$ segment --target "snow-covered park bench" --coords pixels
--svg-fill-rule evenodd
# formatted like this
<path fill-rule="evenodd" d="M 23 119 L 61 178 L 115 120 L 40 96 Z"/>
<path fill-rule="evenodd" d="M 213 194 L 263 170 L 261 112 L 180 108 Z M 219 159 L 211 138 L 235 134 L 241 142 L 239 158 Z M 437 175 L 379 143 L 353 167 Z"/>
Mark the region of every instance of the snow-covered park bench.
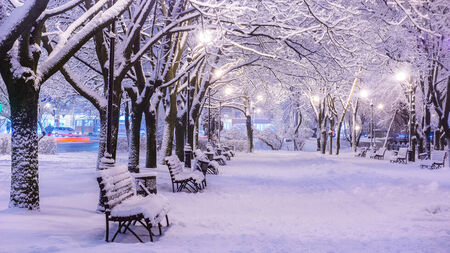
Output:
<path fill-rule="evenodd" d="M 402 163 L 406 164 L 407 162 L 407 154 L 408 149 L 406 148 L 400 148 L 399 151 L 390 158 L 390 162 L 393 163 Z"/>
<path fill-rule="evenodd" d="M 383 160 L 387 149 L 385 148 L 381 148 L 377 150 L 373 158 L 376 159 Z"/>
<path fill-rule="evenodd" d="M 365 157 L 366 155 L 367 149 L 366 147 L 362 147 L 355 155 L 355 157 Z"/>
<path fill-rule="evenodd" d="M 109 222 L 118 222 L 118 227 L 111 241 L 114 241 L 119 232 L 124 233 L 129 231 L 141 242 L 143 242 L 139 236 L 132 230 L 130 226 L 139 223 L 148 231 L 151 240 L 153 243 L 153 234 L 151 229 L 154 225 L 158 225 L 160 235 L 162 234 L 161 227 L 161 223 L 165 216 L 167 226 L 169 226 L 168 213 L 170 204 L 167 199 L 161 195 L 148 193 L 148 197 L 137 196 L 135 187 L 130 173 L 126 166 L 118 166 L 98 171 L 97 178 L 101 193 L 100 197 L 105 209 L 106 227 L 106 241 L 109 242 Z"/>
<path fill-rule="evenodd" d="M 223 146 L 223 150 L 226 152 L 228 152 L 231 157 L 234 157 L 235 156 L 235 152 L 234 151 L 231 147 L 227 146 Z"/>
<path fill-rule="evenodd" d="M 375 156 L 377 152 L 377 149 L 374 147 L 370 148 L 369 148 L 366 153 L 366 158 L 367 156 L 372 159 L 375 157 Z"/>
<path fill-rule="evenodd" d="M 199 171 L 184 171 L 184 163 L 181 162 L 176 155 L 165 157 L 165 161 L 169 171 L 172 183 L 172 188 L 173 192 L 179 192 L 185 189 L 189 192 L 197 192 L 205 187 L 206 187 L 206 180 L 204 175 Z"/>
<path fill-rule="evenodd" d="M 205 153 L 210 161 L 215 161 L 219 163 L 221 165 L 226 165 L 226 163 L 225 159 L 226 159 L 224 155 L 218 155 L 215 149 L 210 145 L 208 145 L 207 148 L 207 152 L 205 152 Z"/>
<path fill-rule="evenodd" d="M 194 151 L 195 159 L 194 166 L 196 166 L 196 170 L 197 169 L 201 171 L 205 173 L 204 174 L 208 173 L 209 174 L 215 174 L 215 175 L 219 174 L 219 163 L 216 161 L 210 161 L 204 153 L 199 149 L 198 149 Z"/>
<path fill-rule="evenodd" d="M 443 151 L 434 151 L 436 152 L 432 152 L 430 160 L 422 160 L 420 163 L 420 167 L 422 168 L 437 169 L 444 166 L 445 161 L 447 154 L 447 152 Z"/>

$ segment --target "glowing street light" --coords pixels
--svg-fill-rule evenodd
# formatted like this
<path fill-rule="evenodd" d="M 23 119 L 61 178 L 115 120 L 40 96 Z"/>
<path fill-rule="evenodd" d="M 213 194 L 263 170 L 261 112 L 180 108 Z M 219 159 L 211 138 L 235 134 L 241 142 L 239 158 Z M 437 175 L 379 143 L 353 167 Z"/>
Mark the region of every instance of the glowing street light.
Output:
<path fill-rule="evenodd" d="M 396 73 L 395 78 L 397 81 L 401 82 L 406 81 L 409 76 L 409 74 L 405 71 L 400 71 Z"/>
<path fill-rule="evenodd" d="M 313 96 L 312 98 L 313 102 L 318 103 L 320 100 L 319 96 L 315 95 L 317 96 Z"/>
<path fill-rule="evenodd" d="M 224 91 L 225 95 L 227 95 L 227 96 L 232 94 L 233 92 L 233 91 L 232 87 L 226 87 Z"/>
<path fill-rule="evenodd" d="M 263 100 L 264 99 L 263 95 L 259 95 L 256 97 L 258 102 Z"/>
<path fill-rule="evenodd" d="M 261 113 L 262 112 L 261 108 L 256 108 L 256 113 Z"/>
<path fill-rule="evenodd" d="M 223 76 L 224 72 L 222 69 L 216 69 L 214 73 L 214 77 L 217 79 L 219 79 Z"/>
<path fill-rule="evenodd" d="M 406 82 L 408 86 L 407 89 L 408 89 L 406 93 L 408 94 L 409 110 L 408 132 L 409 138 L 409 151 L 411 152 L 408 156 L 410 161 L 414 162 L 415 160 L 415 143 L 413 136 L 416 131 L 415 126 L 415 115 L 413 112 L 414 109 L 413 102 L 414 97 L 413 94 L 414 93 L 412 81 L 412 76 L 409 71 L 404 70 L 400 70 L 395 74 L 395 78 L 398 82 L 402 83 Z"/>
<path fill-rule="evenodd" d="M 369 96 L 369 91 L 365 90 L 361 90 L 360 93 L 360 97 L 364 98 L 368 98 Z"/>
<path fill-rule="evenodd" d="M 358 131 L 362 128 L 358 125 L 356 125 L 355 128 L 356 131 Z"/>
<path fill-rule="evenodd" d="M 384 109 L 384 105 L 382 104 L 378 104 L 377 107 L 379 110 L 383 110 Z"/>
<path fill-rule="evenodd" d="M 213 39 L 212 32 L 208 30 L 203 30 L 205 31 L 200 31 L 197 36 L 197 39 L 200 44 L 206 45 L 211 43 Z"/>

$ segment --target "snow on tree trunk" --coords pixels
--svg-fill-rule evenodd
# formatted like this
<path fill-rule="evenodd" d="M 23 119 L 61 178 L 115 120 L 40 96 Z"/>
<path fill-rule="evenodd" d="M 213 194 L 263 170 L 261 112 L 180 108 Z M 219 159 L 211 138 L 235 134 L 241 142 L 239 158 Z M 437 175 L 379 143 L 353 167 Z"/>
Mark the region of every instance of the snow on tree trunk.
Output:
<path fill-rule="evenodd" d="M 426 108 L 425 111 L 425 121 L 424 126 L 425 144 L 425 149 L 427 153 L 427 156 L 430 157 L 431 151 L 431 137 L 430 139 L 431 131 L 431 119 L 430 106 L 431 104 L 427 102 Z"/>
<path fill-rule="evenodd" d="M 98 151 L 97 170 L 99 169 L 100 159 L 103 158 L 106 150 L 106 144 L 107 126 L 108 122 L 107 119 L 106 110 L 99 110 L 100 122 L 100 131 L 99 146 Z M 112 135 L 111 142 L 112 150 L 112 154 L 111 154 L 114 160 L 115 160 L 117 147 L 117 140 L 118 130 L 119 120 L 119 116 L 118 114 L 119 112 L 116 108 L 114 111 L 113 109 L 112 131 L 111 130 Z"/>
<path fill-rule="evenodd" d="M 320 142 L 321 148 L 321 153 L 324 154 L 326 153 L 327 136 L 327 133 L 326 126 L 323 126 L 321 132 L 321 138 L 320 140 L 321 144 Z M 324 122 L 326 122 L 325 120 Z"/>
<path fill-rule="evenodd" d="M 142 114 L 143 114 L 142 110 L 135 105 L 132 105 L 131 119 L 130 130 L 130 139 L 128 151 L 128 170 L 131 172 L 139 173 L 139 163 L 140 143 L 140 131 L 142 119 Z"/>
<path fill-rule="evenodd" d="M 11 186 L 9 207 L 13 207 L 26 208 L 32 210 L 39 210 L 39 189 L 38 166 L 38 146 L 37 123 L 38 112 L 39 94 L 32 85 L 23 79 L 16 80 L 5 80 L 7 84 L 10 102 L 12 130 L 11 141 Z"/>
<path fill-rule="evenodd" d="M 177 117 L 176 94 L 171 94 L 170 96 L 169 107 L 167 108 L 168 112 L 166 113 L 164 131 L 163 135 L 162 148 L 162 153 L 166 156 L 171 156 L 172 154 L 173 144 L 174 134 L 174 130 L 177 118 Z"/>
<path fill-rule="evenodd" d="M 339 155 L 340 149 L 340 142 L 341 130 L 343 122 L 343 120 L 338 123 L 336 138 L 336 155 Z"/>
<path fill-rule="evenodd" d="M 147 140 L 146 148 L 147 146 L 146 153 L 146 167 L 149 168 L 156 168 L 157 166 L 157 118 L 158 120 L 157 113 L 157 108 L 156 106 L 155 110 L 147 111 L 145 112 L 146 132 L 146 142 Z"/>
<path fill-rule="evenodd" d="M 254 145 L 253 144 L 253 134 L 252 123 L 251 116 L 247 114 L 246 119 L 247 136 L 248 138 L 248 152 L 253 152 Z"/>
<path fill-rule="evenodd" d="M 333 134 L 333 130 L 335 122 L 334 117 L 330 116 L 329 119 L 329 121 L 330 127 L 328 131 L 329 139 L 329 154 L 332 155 L 333 153 L 333 140 L 332 142 Z"/>
<path fill-rule="evenodd" d="M 99 111 L 100 123 L 100 127 L 99 131 L 100 133 L 99 142 L 98 153 L 97 166 L 97 170 L 99 170 L 100 161 L 103 157 L 105 153 L 106 149 L 106 145 L 107 125 L 107 121 L 106 112 L 105 110 L 101 110 Z"/>

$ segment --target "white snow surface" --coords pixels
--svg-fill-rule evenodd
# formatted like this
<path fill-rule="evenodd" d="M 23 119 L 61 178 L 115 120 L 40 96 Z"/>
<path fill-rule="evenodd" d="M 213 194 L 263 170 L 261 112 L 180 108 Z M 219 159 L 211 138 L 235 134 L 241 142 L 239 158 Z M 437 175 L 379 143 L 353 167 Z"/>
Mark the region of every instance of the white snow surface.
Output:
<path fill-rule="evenodd" d="M 96 153 L 67 153 L 55 155 L 40 155 L 40 180 L 41 212 L 32 212 L 8 208 L 10 181 L 10 156 L 0 156 L 0 252 L 450 252 L 450 172 L 447 168 L 436 170 L 419 169 L 418 163 L 405 165 L 388 163 L 389 159 L 382 161 L 354 157 L 349 152 L 338 156 L 321 155 L 314 152 L 268 151 L 251 154 L 239 153 L 226 166 L 222 166 L 220 175 L 207 175 L 208 188 L 200 193 L 172 193 L 168 168 L 162 165 L 157 169 L 142 169 L 142 171 L 157 171 L 158 194 L 162 194 L 170 201 L 171 209 L 169 213 L 170 227 L 163 227 L 163 236 L 156 236 L 154 243 L 138 243 L 132 234 L 120 234 L 114 243 L 104 242 L 105 224 L 104 215 L 96 212 L 99 188 L 95 179 Z M 126 164 L 126 154 L 119 154 L 117 164 Z M 139 234 L 146 235 L 145 229 L 136 229 Z M 144 241 L 149 241 L 148 237 L 143 236 Z"/>

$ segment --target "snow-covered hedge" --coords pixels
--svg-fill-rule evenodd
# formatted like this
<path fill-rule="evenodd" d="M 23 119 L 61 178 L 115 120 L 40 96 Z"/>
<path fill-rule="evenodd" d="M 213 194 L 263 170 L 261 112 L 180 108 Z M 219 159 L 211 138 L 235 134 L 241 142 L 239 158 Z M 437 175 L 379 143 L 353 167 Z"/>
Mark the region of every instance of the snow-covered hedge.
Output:
<path fill-rule="evenodd" d="M 236 140 L 230 139 L 232 140 L 221 140 L 221 144 L 225 146 L 234 146 L 234 150 L 236 151 L 245 152 L 248 150 L 248 141 L 246 140 Z M 207 150 L 207 144 L 208 144 L 206 139 L 199 139 L 199 143 L 197 143 L 197 147 L 196 148 L 203 150 Z"/>
<path fill-rule="evenodd" d="M 11 145 L 11 136 L 8 134 L 0 134 L 0 154 L 8 154 L 10 153 Z"/>
<path fill-rule="evenodd" d="M 44 136 L 39 142 L 39 153 L 44 154 L 56 154 L 57 147 L 55 138 L 51 136 Z"/>
<path fill-rule="evenodd" d="M 44 136 L 39 142 L 39 153 L 44 154 L 56 154 L 57 146 L 55 138 L 51 136 Z M 8 134 L 0 134 L 0 154 L 10 154 L 11 148 L 11 136 Z"/>
<path fill-rule="evenodd" d="M 234 150 L 237 151 L 242 152 L 246 152 L 248 149 L 248 141 L 246 140 L 225 140 L 221 141 L 222 145 L 229 146 L 234 146 Z"/>
<path fill-rule="evenodd" d="M 266 130 L 261 131 L 255 130 L 255 136 L 264 143 L 268 146 L 273 150 L 279 150 L 282 148 L 283 142 L 283 138 L 277 135 L 277 133 L 273 130 L 269 128 L 264 129 Z"/>
<path fill-rule="evenodd" d="M 127 137 L 125 136 L 120 136 L 118 137 L 117 148 L 117 152 L 128 152 L 128 144 Z M 141 136 L 140 141 L 140 149 L 141 151 L 146 150 L 146 138 L 145 136 Z"/>

